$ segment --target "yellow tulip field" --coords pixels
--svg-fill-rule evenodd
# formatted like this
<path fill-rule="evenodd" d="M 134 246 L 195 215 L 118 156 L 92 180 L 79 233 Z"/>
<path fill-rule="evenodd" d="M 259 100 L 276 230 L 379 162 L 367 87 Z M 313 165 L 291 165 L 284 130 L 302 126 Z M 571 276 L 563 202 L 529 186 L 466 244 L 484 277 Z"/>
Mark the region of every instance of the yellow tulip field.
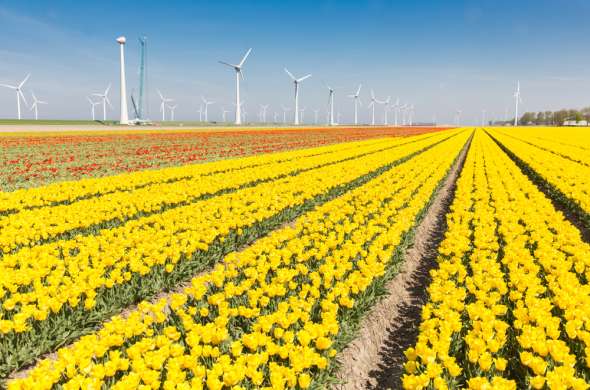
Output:
<path fill-rule="evenodd" d="M 408 389 L 590 389 L 590 132 L 581 129 L 502 127 L 449 129 L 372 137 L 310 148 L 286 150 L 196 164 L 192 163 L 48 183 L 0 192 L 0 389 L 328 389 L 346 385 L 347 372 L 340 372 L 342 352 L 356 338 L 375 305 L 386 295 L 400 293 L 387 288 L 400 274 L 419 225 L 437 220 L 428 217 L 446 182 L 452 189 L 439 223 L 440 239 L 431 249 L 434 266 L 422 288 L 428 297 L 420 309 L 416 336 L 405 340 L 398 387 Z"/>

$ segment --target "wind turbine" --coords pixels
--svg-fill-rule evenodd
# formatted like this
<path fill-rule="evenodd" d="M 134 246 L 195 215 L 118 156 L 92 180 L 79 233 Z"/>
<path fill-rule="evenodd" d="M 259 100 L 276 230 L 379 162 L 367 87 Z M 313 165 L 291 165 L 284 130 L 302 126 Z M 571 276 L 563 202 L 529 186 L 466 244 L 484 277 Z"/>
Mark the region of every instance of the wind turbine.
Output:
<path fill-rule="evenodd" d="M 279 114 L 275 111 L 273 114 L 273 123 L 278 123 L 278 116 Z"/>
<path fill-rule="evenodd" d="M 214 101 L 208 101 L 205 97 L 201 97 L 203 102 L 205 106 L 204 111 L 204 118 L 205 122 L 208 122 L 208 106 L 215 103 Z M 237 108 L 237 112 L 241 111 L 239 110 L 241 109 Z"/>
<path fill-rule="evenodd" d="M 162 113 L 162 121 L 165 121 L 165 110 L 167 103 L 170 103 L 174 101 L 173 99 L 169 98 L 165 98 L 162 94 L 160 90 L 157 90 L 157 92 L 160 98 L 161 102 L 160 106 L 160 110 Z"/>
<path fill-rule="evenodd" d="M 231 64 L 223 61 L 219 61 L 219 63 L 223 64 L 230 67 L 234 69 L 236 73 L 236 107 L 235 124 L 238 125 L 242 124 L 241 117 L 240 94 L 240 77 L 244 79 L 242 72 L 242 68 L 245 61 L 251 52 L 252 48 L 250 48 L 245 54 L 239 64 Z M 207 113 L 207 108 L 205 108 L 205 113 Z M 205 118 L 207 115 L 205 114 Z"/>
<path fill-rule="evenodd" d="M 294 124 L 297 125 L 299 124 L 299 108 L 298 99 L 299 83 L 312 76 L 313 75 L 309 74 L 300 78 L 295 78 L 291 72 L 286 68 L 284 68 L 285 71 L 293 81 L 295 90 L 295 109 Z"/>
<path fill-rule="evenodd" d="M 412 104 L 408 106 L 408 110 L 409 124 L 411 127 L 413 124 L 414 106 L 413 104 Z"/>
<path fill-rule="evenodd" d="M 300 118 L 302 119 L 300 119 L 303 124 L 304 120 L 304 115 L 306 108 L 304 107 L 300 109 Z"/>
<path fill-rule="evenodd" d="M 108 94 L 110 90 L 111 86 L 110 82 L 103 94 L 98 93 L 94 93 L 91 95 L 99 97 L 102 101 L 103 109 L 103 121 L 106 121 L 106 105 L 108 102 L 109 107 L 113 108 L 112 107 L 112 106 L 109 99 L 108 98 Z"/>
<path fill-rule="evenodd" d="M 328 121 L 330 126 L 334 126 L 335 125 L 334 116 L 334 89 L 327 85 L 326 86 L 329 91 L 329 121 Z"/>
<path fill-rule="evenodd" d="M 486 109 L 483 109 L 482 112 L 481 126 L 483 127 L 485 124 Z"/>
<path fill-rule="evenodd" d="M 226 115 L 229 111 L 230 110 L 226 110 L 225 107 L 222 107 L 222 122 L 226 123 Z"/>
<path fill-rule="evenodd" d="M 456 125 L 459 126 L 460 124 L 460 119 L 462 112 L 462 110 L 461 109 L 457 109 L 456 112 Z"/>
<path fill-rule="evenodd" d="M 47 102 L 43 101 L 37 99 L 34 93 L 35 92 L 31 92 L 32 98 L 33 98 L 33 102 L 30 109 L 35 111 L 35 120 L 38 120 L 38 105 L 41 104 L 48 104 Z"/>
<path fill-rule="evenodd" d="M 312 110 L 314 111 L 314 124 L 317 124 L 318 122 L 318 118 L 319 110 L 317 109 Z"/>
<path fill-rule="evenodd" d="M 383 104 L 384 108 L 384 125 L 388 125 L 388 110 L 391 98 L 389 95 L 386 100 L 379 103 Z"/>
<path fill-rule="evenodd" d="M 170 106 L 170 104 L 168 107 L 170 111 L 170 120 L 173 121 L 174 121 L 174 113 L 177 106 L 177 105 Z"/>
<path fill-rule="evenodd" d="M 520 84 L 518 80 L 517 82 L 517 88 L 514 94 L 515 102 L 515 111 L 514 126 L 517 126 L 518 124 L 518 108 L 519 102 L 522 102 L 520 91 Z"/>
<path fill-rule="evenodd" d="M 357 103 L 362 104 L 359 99 L 360 92 L 363 84 L 359 84 L 359 86 L 356 92 L 356 93 L 348 95 L 348 97 L 354 99 L 354 124 L 357 125 L 358 123 L 358 107 Z"/>
<path fill-rule="evenodd" d="M 396 98 L 396 101 L 394 105 L 393 104 L 394 112 L 394 122 L 395 126 L 398 126 L 398 116 L 400 109 L 400 103 L 399 98 Z"/>
<path fill-rule="evenodd" d="M 200 105 L 198 110 L 197 111 L 199 114 L 199 122 L 203 122 L 202 121 L 203 108 L 202 105 Z"/>
<path fill-rule="evenodd" d="M 266 121 L 266 112 L 269 106 L 270 105 L 260 105 L 261 111 L 261 122 L 265 123 Z"/>
<path fill-rule="evenodd" d="M 283 111 L 283 123 L 286 123 L 286 113 L 291 110 L 290 109 L 290 108 L 283 106 L 281 106 L 281 107 Z"/>
<path fill-rule="evenodd" d="M 126 41 L 126 37 L 122 36 L 116 39 L 120 46 L 120 83 L 121 81 L 120 90 L 120 124 L 128 124 L 128 112 L 127 103 L 126 88 L 125 65 L 124 52 L 124 48 Z"/>
<path fill-rule="evenodd" d="M 20 100 L 22 99 L 26 106 L 28 104 L 24 95 L 22 91 L 22 88 L 31 75 L 29 73 L 21 82 L 21 83 L 16 86 L 9 85 L 5 84 L 0 84 L 0 86 L 2 86 L 14 90 L 16 94 L 17 104 L 17 112 L 18 120 L 22 119 L 21 118 L 21 104 Z"/>
<path fill-rule="evenodd" d="M 368 107 L 372 108 L 372 116 L 371 125 L 375 126 L 375 106 L 378 102 L 376 98 L 375 97 L 374 91 L 371 89 L 371 101 Z"/>
<path fill-rule="evenodd" d="M 101 104 L 100 102 L 96 102 L 94 101 L 89 97 L 87 97 L 88 102 L 91 104 L 92 120 L 95 121 L 95 106 Z"/>

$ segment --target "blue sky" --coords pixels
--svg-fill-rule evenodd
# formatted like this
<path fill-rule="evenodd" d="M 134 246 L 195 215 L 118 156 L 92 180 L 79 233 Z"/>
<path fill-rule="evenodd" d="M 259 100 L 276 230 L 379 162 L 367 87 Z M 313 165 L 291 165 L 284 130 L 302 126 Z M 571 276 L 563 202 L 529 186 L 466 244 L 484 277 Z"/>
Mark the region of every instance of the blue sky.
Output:
<path fill-rule="evenodd" d="M 217 60 L 236 62 L 248 47 L 254 48 L 244 67 L 243 97 L 250 120 L 257 113 L 259 104 L 271 103 L 270 113 L 280 110 L 280 104 L 293 107 L 293 86 L 283 70 L 284 65 L 297 75 L 312 73 L 313 77 L 301 85 L 300 106 L 306 107 L 305 120 L 312 120 L 314 109 L 326 110 L 328 94 L 323 81 L 336 87 L 336 109 L 342 113 L 342 122 L 352 118 L 352 101 L 344 97 L 363 82 L 361 118 L 369 121 L 368 92 L 372 87 L 379 98 L 391 97 L 416 106 L 416 120 L 452 122 L 454 109 L 462 108 L 464 123 L 477 123 L 484 107 L 490 115 L 502 118 L 506 109 L 513 110 L 512 92 L 517 78 L 522 82 L 523 109 L 532 110 L 590 106 L 590 53 L 588 49 L 590 1 L 579 0 L 385 1 L 321 1 L 154 1 L 0 1 L 0 83 L 14 84 L 30 72 L 32 76 L 26 87 L 27 98 L 31 90 L 51 104 L 41 107 L 40 116 L 48 118 L 88 118 L 90 113 L 86 95 L 103 90 L 109 82 L 113 83 L 111 119 L 118 117 L 118 48 L 114 38 L 123 34 L 129 39 L 126 48 L 128 89 L 137 88 L 138 36 L 145 34 L 149 40 L 149 104 L 151 118 L 159 118 L 157 88 L 177 101 L 176 118 L 182 120 L 196 119 L 201 94 L 219 103 L 210 107 L 210 119 L 220 119 L 222 106 L 232 110 L 234 78 L 231 70 L 219 64 Z M 13 91 L 0 87 L 0 118 L 16 117 L 16 103 Z"/>

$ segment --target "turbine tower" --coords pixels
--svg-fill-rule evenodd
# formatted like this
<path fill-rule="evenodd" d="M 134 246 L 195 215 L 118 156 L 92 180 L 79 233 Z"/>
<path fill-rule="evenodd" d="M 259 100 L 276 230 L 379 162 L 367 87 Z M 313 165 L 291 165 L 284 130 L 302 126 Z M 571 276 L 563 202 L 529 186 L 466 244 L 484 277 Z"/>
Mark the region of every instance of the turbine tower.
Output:
<path fill-rule="evenodd" d="M 334 89 L 327 85 L 326 86 L 329 91 L 329 121 L 328 121 L 330 126 L 334 126 L 335 125 L 334 114 Z"/>
<path fill-rule="evenodd" d="M 235 124 L 239 126 L 242 122 L 241 118 L 240 95 L 240 76 L 243 80 L 242 68 L 245 61 L 251 52 L 252 48 L 250 48 L 243 57 L 239 64 L 231 64 L 223 61 L 219 61 L 219 63 L 223 64 L 230 67 L 234 69 L 236 73 L 236 107 Z M 207 112 L 207 108 L 205 106 L 205 113 Z"/>
<path fill-rule="evenodd" d="M 165 110 L 167 103 L 170 103 L 174 101 L 173 99 L 164 97 L 159 89 L 157 92 L 160 98 L 161 102 L 160 106 L 160 110 L 162 113 L 162 120 L 164 123 L 165 119 Z"/>
<path fill-rule="evenodd" d="M 124 50 L 124 46 L 126 42 L 126 37 L 122 36 L 116 39 L 120 46 L 120 96 L 120 124 L 126 125 L 129 124 L 127 103 L 126 96 L 126 88 L 125 67 Z"/>
<path fill-rule="evenodd" d="M 375 96 L 373 89 L 371 89 L 371 101 L 369 105 L 370 108 L 372 108 L 372 114 L 371 125 L 375 126 L 375 106 L 378 102 Z"/>
<path fill-rule="evenodd" d="M 201 105 L 200 104 L 198 112 L 199 114 L 199 122 L 202 122 L 203 106 Z"/>
<path fill-rule="evenodd" d="M 363 84 L 359 84 L 359 86 L 356 92 L 356 93 L 348 95 L 348 97 L 354 99 L 354 124 L 357 125 L 358 123 L 358 104 L 361 104 L 359 97 L 362 85 Z"/>
<path fill-rule="evenodd" d="M 286 68 L 284 68 L 285 71 L 293 81 L 294 82 L 295 94 L 295 108 L 294 123 L 295 125 L 299 125 L 299 108 L 298 99 L 299 83 L 312 76 L 313 75 L 309 74 L 298 79 L 294 77 L 292 73 Z"/>
<path fill-rule="evenodd" d="M 204 111 L 204 118 L 205 122 L 208 122 L 208 106 L 215 103 L 214 101 L 208 101 L 205 97 L 201 97 L 203 102 L 205 106 Z M 240 109 L 238 108 L 236 112 L 238 112 L 239 114 Z"/>
<path fill-rule="evenodd" d="M 266 113 L 269 106 L 268 104 L 266 105 L 260 105 L 261 111 L 261 122 L 265 123 L 266 121 Z"/>
<path fill-rule="evenodd" d="M 18 120 L 21 120 L 21 102 L 20 100 L 22 99 L 26 106 L 28 104 L 24 95 L 22 91 L 22 88 L 31 75 L 29 73 L 21 82 L 21 83 L 16 86 L 9 85 L 5 84 L 0 84 L 0 86 L 6 87 L 7 88 L 12 89 L 16 92 L 17 106 L 17 114 Z"/>
<path fill-rule="evenodd" d="M 107 102 L 110 108 L 112 108 L 112 106 L 109 99 L 108 98 L 108 94 L 110 90 L 111 86 L 110 82 L 103 94 L 98 93 L 94 93 L 91 95 L 99 97 L 102 101 L 103 109 L 103 121 L 106 121 L 106 108 Z"/>
<path fill-rule="evenodd" d="M 281 107 L 283 111 L 283 123 L 286 123 L 286 113 L 291 110 L 290 109 L 290 108 L 283 106 L 281 106 Z"/>
<path fill-rule="evenodd" d="M 35 120 L 38 120 L 38 105 L 41 104 L 48 104 L 47 102 L 43 101 L 37 99 L 34 93 L 35 92 L 31 92 L 33 100 L 33 102 L 31 106 L 31 110 L 34 110 L 35 116 Z"/>
<path fill-rule="evenodd" d="M 393 104 L 394 112 L 394 125 L 397 126 L 398 126 L 398 116 L 400 109 L 400 103 L 399 98 L 396 98 L 396 101 L 394 105 Z"/>
<path fill-rule="evenodd" d="M 88 102 L 91 104 L 91 110 L 92 120 L 95 121 L 95 106 L 100 104 L 100 102 L 96 102 L 94 101 L 89 97 L 87 97 Z"/>
<path fill-rule="evenodd" d="M 515 111 L 514 126 L 517 126 L 518 124 L 518 108 L 519 102 L 522 102 L 520 91 L 520 84 L 518 80 L 517 82 L 517 86 L 516 90 L 514 94 L 515 102 Z"/>
<path fill-rule="evenodd" d="M 171 114 L 170 118 L 172 118 L 169 120 L 174 121 L 174 113 L 177 106 L 178 105 L 174 105 L 172 106 L 168 106 L 169 109 Z"/>
<path fill-rule="evenodd" d="M 314 111 L 314 124 L 317 124 L 318 122 L 318 118 L 319 110 L 317 109 L 312 110 Z"/>
<path fill-rule="evenodd" d="M 389 95 L 386 100 L 379 103 L 383 104 L 384 108 L 384 125 L 388 125 L 388 110 L 391 98 Z"/>
<path fill-rule="evenodd" d="M 222 122 L 225 123 L 226 121 L 226 115 L 229 111 L 230 110 L 226 110 L 225 107 L 222 107 Z M 201 114 L 202 109 L 201 107 L 201 111 L 199 111 Z"/>

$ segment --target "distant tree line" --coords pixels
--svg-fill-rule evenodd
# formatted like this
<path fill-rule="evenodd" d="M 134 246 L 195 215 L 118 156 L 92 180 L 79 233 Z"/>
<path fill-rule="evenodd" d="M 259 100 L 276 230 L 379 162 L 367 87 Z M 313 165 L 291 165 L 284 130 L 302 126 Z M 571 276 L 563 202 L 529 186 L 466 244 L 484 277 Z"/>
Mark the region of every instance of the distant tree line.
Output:
<path fill-rule="evenodd" d="M 579 110 L 575 109 L 563 109 L 556 111 L 525 112 L 518 120 L 519 125 L 549 125 L 560 126 L 566 121 L 576 121 L 576 122 L 584 120 L 590 122 L 590 106 Z M 501 124 L 514 124 L 514 118 L 507 121 L 494 121 L 490 124 L 502 125 Z"/>

